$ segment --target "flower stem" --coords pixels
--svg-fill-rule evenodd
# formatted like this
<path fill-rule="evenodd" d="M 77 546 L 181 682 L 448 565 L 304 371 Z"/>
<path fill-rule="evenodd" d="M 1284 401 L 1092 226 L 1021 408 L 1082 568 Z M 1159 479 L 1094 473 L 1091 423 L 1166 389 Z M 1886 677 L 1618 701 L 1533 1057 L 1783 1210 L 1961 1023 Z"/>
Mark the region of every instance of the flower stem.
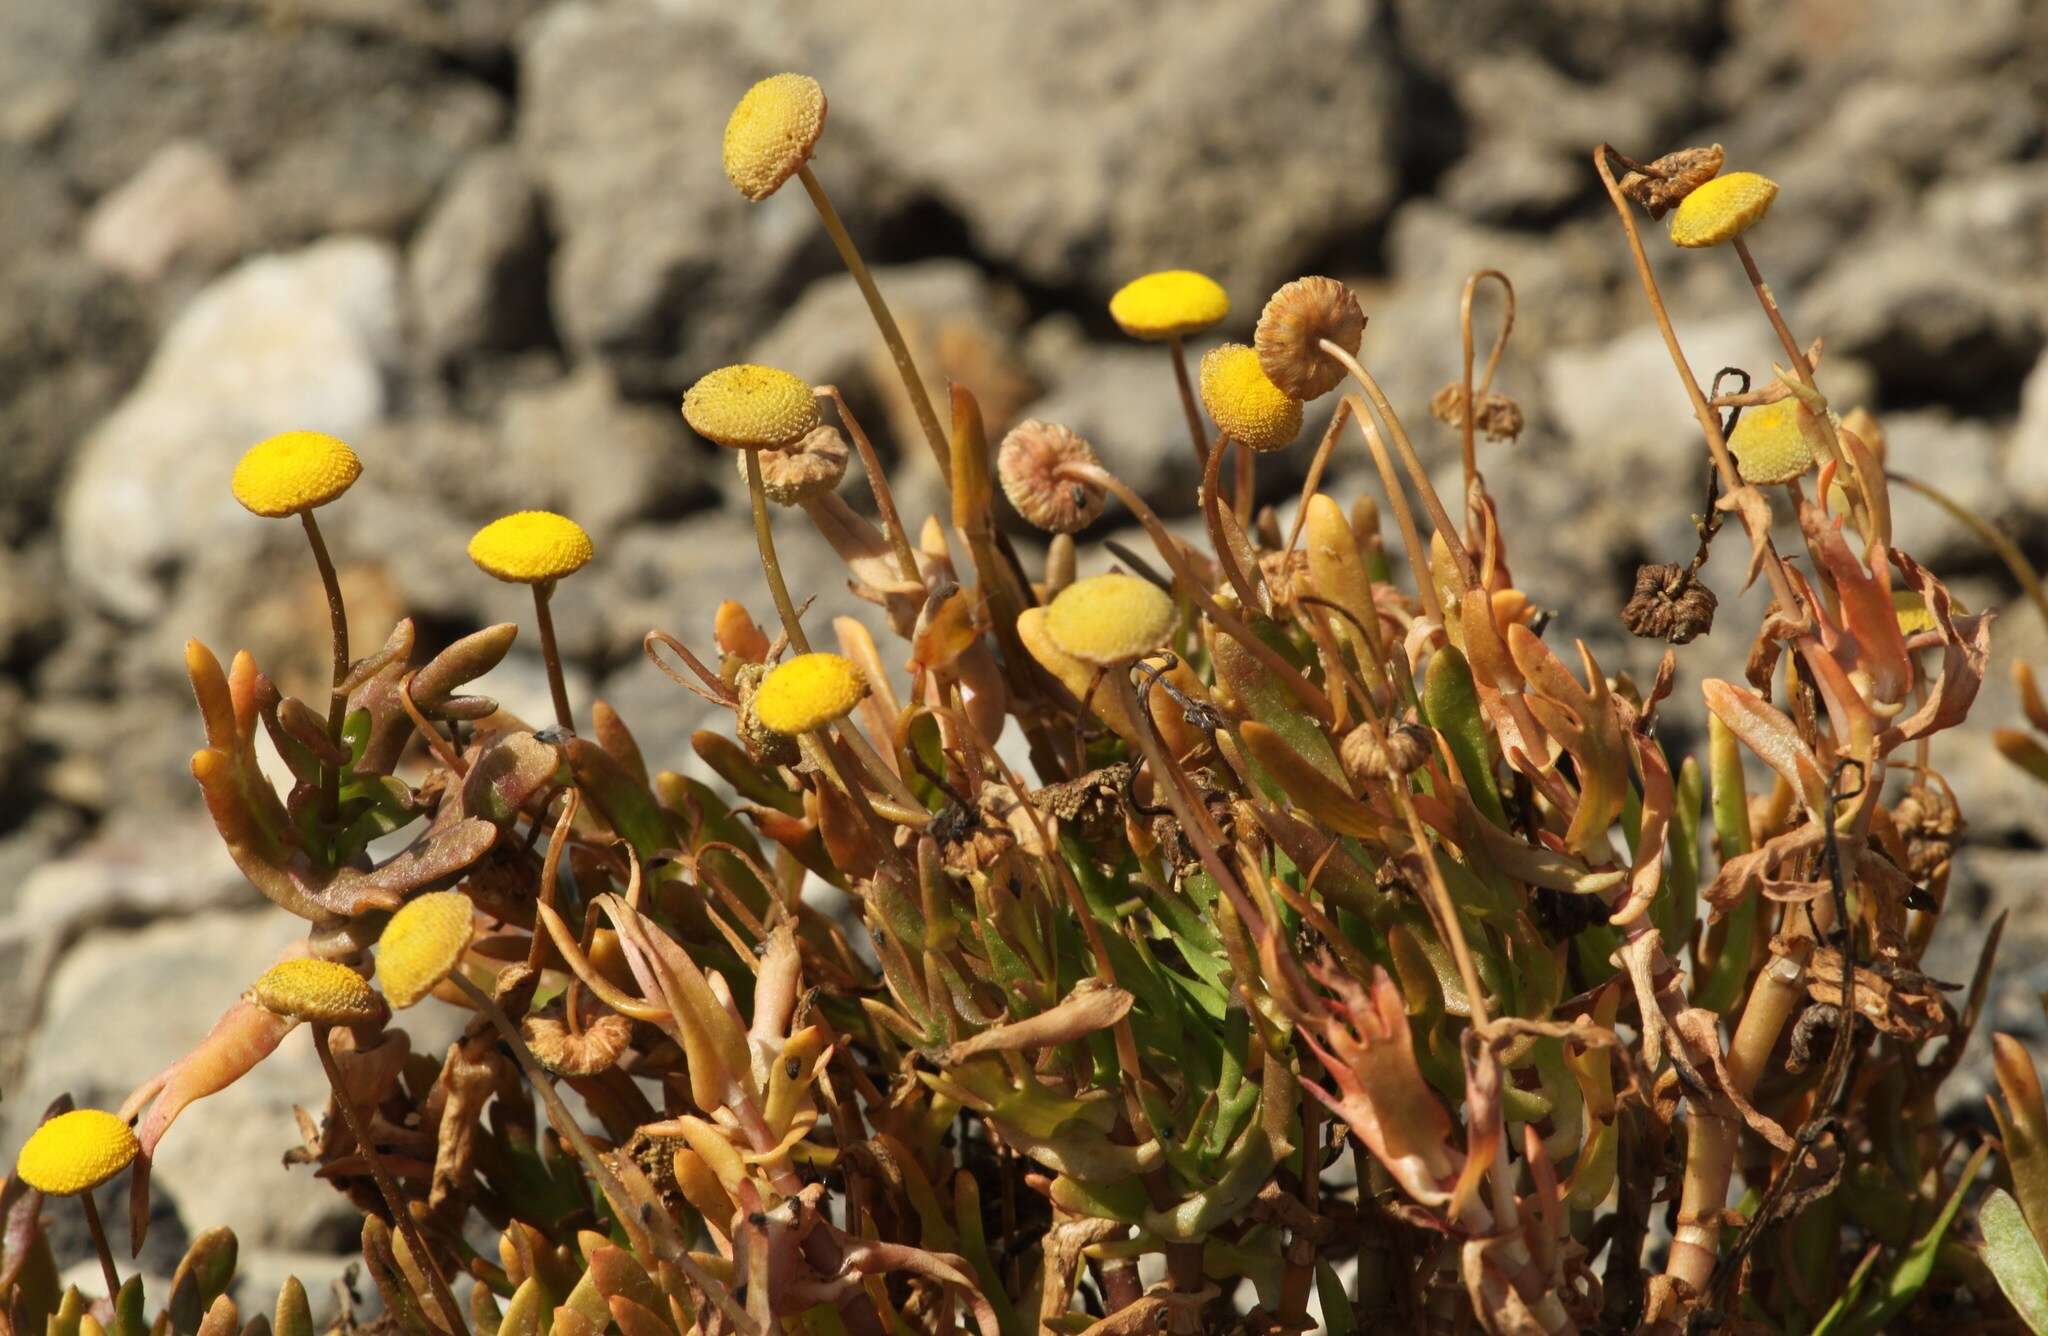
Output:
<path fill-rule="evenodd" d="M 1230 542 L 1221 522 L 1220 471 L 1221 459 L 1233 440 L 1227 433 L 1219 432 L 1213 447 L 1205 451 L 1201 502 L 1207 527 L 1217 561 L 1247 614 L 1261 613 L 1266 607 L 1237 559 L 1234 545 Z"/>
<path fill-rule="evenodd" d="M 811 653 L 811 647 L 803 631 L 782 574 L 775 548 L 760 465 L 757 452 L 748 449 L 745 453 L 748 482 L 758 549 L 770 590 L 791 645 L 798 653 Z"/>
<path fill-rule="evenodd" d="M 461 1336 L 468 1330 L 437 1259 L 429 1250 L 369 1134 L 368 1127 L 349 1094 L 330 1047 L 329 1026 L 315 1023 L 311 1027 L 313 1043 L 347 1128 L 371 1170 L 372 1177 L 409 1249 L 426 1275 L 435 1300 L 449 1326 L 449 1331 Z"/>
<path fill-rule="evenodd" d="M 554 581 L 536 583 L 533 588 L 540 644 L 558 725 L 566 732 L 574 733 L 573 718 L 566 691 L 550 606 Z"/>
<path fill-rule="evenodd" d="M 90 1234 L 93 1240 L 102 1269 L 109 1303 L 119 1294 L 121 1283 L 101 1219 L 96 1206 L 92 1190 L 88 1190 L 80 1195 Z"/>
<path fill-rule="evenodd" d="M 823 187 L 806 162 L 797 173 L 815 207 L 828 234 L 857 285 L 888 348 L 915 413 L 937 461 L 940 473 L 950 487 L 951 479 L 950 449 L 928 394 L 900 330 L 877 287 L 870 272 Z"/>
<path fill-rule="evenodd" d="M 327 597 L 330 622 L 332 669 L 327 726 L 329 740 L 339 745 L 346 713 L 347 698 L 343 688 L 350 666 L 349 639 L 345 606 L 336 571 L 312 510 L 299 512 Z M 324 767 L 322 779 L 321 808 L 323 817 L 331 823 L 337 816 L 341 767 Z"/>
<path fill-rule="evenodd" d="M 1199 468 L 1205 465 L 1207 453 L 1207 434 L 1202 424 L 1201 414 L 1187 367 L 1183 339 L 1174 335 L 1168 341 L 1177 387 Z"/>

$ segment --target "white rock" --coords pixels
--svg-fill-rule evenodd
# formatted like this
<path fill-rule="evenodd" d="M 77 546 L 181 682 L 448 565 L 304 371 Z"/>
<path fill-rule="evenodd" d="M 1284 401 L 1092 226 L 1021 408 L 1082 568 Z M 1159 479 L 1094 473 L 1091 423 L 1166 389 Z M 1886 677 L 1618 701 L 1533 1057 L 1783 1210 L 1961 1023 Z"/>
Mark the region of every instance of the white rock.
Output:
<path fill-rule="evenodd" d="M 179 567 L 244 560 L 282 527 L 255 520 L 234 501 L 227 482 L 243 450 L 269 434 L 292 429 L 317 429 L 348 438 L 381 418 L 386 406 L 385 376 L 396 360 L 398 339 L 398 264 L 390 245 L 366 239 L 338 237 L 296 252 L 248 260 L 207 287 L 178 316 L 157 349 L 139 385 L 89 436 L 79 453 L 62 507 L 63 553 L 69 573 L 89 595 L 119 616 L 145 621 L 163 610 Z"/>
<path fill-rule="evenodd" d="M 108 270 L 141 283 L 153 281 L 182 259 L 208 269 L 233 257 L 247 232 L 242 203 L 225 160 L 206 144 L 180 139 L 160 148 L 130 180 L 100 200 L 86 221 L 83 243 L 88 256 Z"/>

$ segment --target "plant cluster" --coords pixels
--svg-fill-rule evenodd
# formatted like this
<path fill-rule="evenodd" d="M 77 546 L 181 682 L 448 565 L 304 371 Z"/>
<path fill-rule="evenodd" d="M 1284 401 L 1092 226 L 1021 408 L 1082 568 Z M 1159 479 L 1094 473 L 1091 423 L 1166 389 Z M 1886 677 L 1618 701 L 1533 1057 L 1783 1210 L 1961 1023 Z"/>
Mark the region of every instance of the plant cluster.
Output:
<path fill-rule="evenodd" d="M 1129 335 L 1159 343 L 1185 408 L 1207 544 L 1185 542 L 1071 429 L 1033 419 L 992 441 L 970 389 L 954 385 L 943 418 L 808 158 L 827 124 L 817 83 L 781 74 L 747 93 L 725 134 L 727 174 L 756 203 L 799 180 L 873 309 L 950 497 L 950 513 L 907 527 L 868 436 L 837 392 L 773 367 L 727 366 L 690 389 L 682 413 L 746 478 L 775 617 L 721 605 L 706 649 L 652 630 L 649 658 L 730 719 L 692 742 L 718 786 L 654 767 L 603 701 L 579 721 L 555 653 L 549 601 L 602 547 L 566 516 L 524 511 L 483 528 L 469 553 L 487 576 L 530 585 L 557 718 L 537 729 L 468 690 L 509 652 L 519 628 L 489 626 L 420 661 L 410 621 L 358 658 L 315 511 L 339 501 L 364 467 L 342 441 L 298 431 L 255 446 L 232 484 L 254 514 L 300 520 L 331 595 L 333 676 L 325 703 L 286 696 L 248 655 L 186 654 L 206 736 L 191 765 L 222 838 L 254 887 L 310 930 L 190 1051 L 110 1113 L 54 1106 L 0 1194 L 0 1333 L 313 1332 L 302 1288 L 245 1323 L 232 1297 L 233 1235 L 203 1234 L 151 1318 L 137 1277 L 121 1278 L 91 1191 L 125 1171 L 139 1249 L 154 1153 L 177 1119 L 307 1026 L 331 1088 L 291 1152 L 363 1210 L 363 1264 L 384 1309 L 340 1327 L 495 1336 L 1089 1332 L 1359 1331 L 1858 1331 L 2047 1325 L 2048 1110 L 2025 1052 L 1999 1039 L 1998 1141 L 1935 1114 L 1980 1011 L 1999 928 L 1962 989 L 1921 972 L 1964 824 L 1930 746 L 1965 720 L 1985 671 L 1989 624 L 1890 539 L 1891 485 L 1875 420 L 1834 414 L 1746 244 L 1779 188 L 1701 148 L 1638 164 L 1603 146 L 1593 154 L 1706 446 L 1698 552 L 1643 568 L 1624 618 L 1633 633 L 1679 645 L 1710 633 L 1753 636 L 1745 681 L 1700 681 L 1710 725 L 1702 755 L 1673 755 L 1657 719 L 1679 680 L 1674 649 L 1647 683 L 1605 673 L 1587 648 L 1548 642 L 1539 575 L 1510 567 L 1514 512 L 1486 490 L 1477 441 L 1513 441 L 1523 414 L 1493 383 L 1513 321 L 1513 287 L 1493 270 L 1465 283 L 1462 371 L 1429 406 L 1460 442 L 1463 493 L 1440 497 L 1416 442 L 1362 360 L 1367 315 L 1345 284 L 1313 275 L 1280 286 L 1250 332 L 1188 364 L 1186 344 L 1230 319 L 1223 289 L 1188 270 L 1141 276 L 1109 308 Z M 1734 250 L 1784 348 L 1784 366 L 1702 389 L 1662 305 L 1637 213 L 1669 215 L 1677 245 Z M 807 625 L 775 555 L 793 509 L 837 552 L 875 617 Z M 103 1260 L 105 1298 L 60 1289 L 38 1221 L 48 1195 L 80 1195 Z M 1759 627 L 1718 627 L 1701 563 L 1730 516 L 1772 601 Z M 1306 400 L 1339 395 L 1289 521 L 1256 503 L 1256 464 L 1301 434 Z M 446 1054 L 419 1052 L 392 1015 L 433 996 L 474 1016 Z M 1320 489 L 1328 458 L 1355 437 L 1382 487 L 1345 505 Z M 1476 378 L 1472 306 L 1490 282 L 1502 295 L 1502 328 Z M 1151 552 L 1081 541 L 1113 503 L 1144 529 Z M 1049 543 L 1028 569 L 998 514 L 997 493 Z M 872 520 L 838 490 L 856 455 L 874 501 Z M 291 772 L 281 794 L 258 765 L 259 730 Z M 1991 1175 L 1977 1249 L 1960 1209 Z"/>

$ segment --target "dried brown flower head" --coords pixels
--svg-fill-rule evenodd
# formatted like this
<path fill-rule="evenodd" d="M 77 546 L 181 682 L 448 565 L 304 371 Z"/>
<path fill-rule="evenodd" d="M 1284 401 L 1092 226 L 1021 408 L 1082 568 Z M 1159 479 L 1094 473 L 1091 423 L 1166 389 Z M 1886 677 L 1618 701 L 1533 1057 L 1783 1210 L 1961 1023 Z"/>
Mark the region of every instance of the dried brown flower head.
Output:
<path fill-rule="evenodd" d="M 1632 596 L 1622 610 L 1622 620 L 1632 634 L 1645 639 L 1662 639 L 1672 644 L 1684 644 L 1711 630 L 1718 599 L 1688 566 L 1665 563 L 1645 563 L 1639 567 Z"/>
<path fill-rule="evenodd" d="M 1519 437 L 1525 425 L 1524 415 L 1517 402 L 1504 394 L 1489 389 L 1478 393 L 1478 408 L 1474 429 L 1490 440 L 1511 442 Z M 1433 417 L 1453 427 L 1462 429 L 1464 422 L 1464 389 L 1461 382 L 1451 382 L 1443 387 L 1430 401 L 1430 411 Z"/>
<path fill-rule="evenodd" d="M 997 458 L 998 474 L 1006 496 L 1018 513 L 1034 526 L 1053 533 L 1074 533 L 1088 526 L 1102 513 L 1106 497 L 1100 488 L 1056 476 L 1058 468 L 1067 463 L 1096 464 L 1097 454 L 1086 440 L 1062 425 L 1029 419 L 1018 424 L 1004 437 Z"/>
<path fill-rule="evenodd" d="M 1340 761 L 1355 783 L 1383 782 L 1413 773 L 1428 759 L 1432 743 L 1431 731 L 1416 723 L 1404 723 L 1388 732 L 1383 745 L 1370 724 L 1360 724 L 1348 733 L 1340 746 Z"/>
<path fill-rule="evenodd" d="M 786 448 L 760 451 L 758 456 L 766 498 L 780 506 L 795 506 L 834 490 L 846 474 L 851 449 L 837 428 L 823 423 Z M 745 453 L 735 456 L 742 480 L 747 474 Z"/>
<path fill-rule="evenodd" d="M 546 1012 L 526 1016 L 521 1028 L 523 1038 L 539 1062 L 554 1074 L 571 1078 L 595 1076 L 611 1069 L 631 1039 L 632 1023 L 623 1015 L 606 1012 L 577 1031 L 570 1030 L 556 1007 Z"/>
<path fill-rule="evenodd" d="M 738 738 L 754 759 L 765 764 L 795 766 L 800 758 L 800 750 L 795 739 L 770 729 L 761 722 L 754 706 L 754 700 L 761 682 L 769 673 L 769 665 L 751 662 L 739 668 L 734 678 L 734 684 L 740 695 L 737 729 Z"/>
<path fill-rule="evenodd" d="M 1710 146 L 1686 148 L 1661 156 L 1650 163 L 1632 167 L 1617 183 L 1623 194 L 1646 209 L 1653 219 L 1660 219 L 1695 189 L 1717 175 L 1725 160 L 1723 146 L 1716 144 Z"/>
<path fill-rule="evenodd" d="M 1324 338 L 1355 354 L 1360 345 L 1366 320 L 1356 296 L 1346 285 L 1325 276 L 1308 276 L 1289 282 L 1275 292 L 1262 311 L 1254 334 L 1254 345 L 1267 378 L 1293 398 L 1307 401 L 1329 392 L 1344 378 L 1344 368 L 1318 348 Z"/>

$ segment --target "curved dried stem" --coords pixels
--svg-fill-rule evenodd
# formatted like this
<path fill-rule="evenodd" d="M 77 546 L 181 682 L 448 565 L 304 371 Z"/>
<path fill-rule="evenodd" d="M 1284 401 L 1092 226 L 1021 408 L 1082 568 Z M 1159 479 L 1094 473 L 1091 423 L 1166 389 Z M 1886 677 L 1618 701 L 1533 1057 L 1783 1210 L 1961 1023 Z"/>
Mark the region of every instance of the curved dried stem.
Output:
<path fill-rule="evenodd" d="M 1358 426 L 1372 456 L 1388 496 L 1426 615 L 1439 624 L 1444 622 L 1445 614 L 1429 563 L 1427 548 L 1419 532 L 1402 483 L 1379 432 L 1361 402 L 1347 394 L 1346 401 L 1355 405 Z"/>
<path fill-rule="evenodd" d="M 1465 490 L 1469 497 L 1478 478 L 1475 437 L 1478 396 L 1489 389 L 1515 321 L 1516 299 L 1512 282 L 1498 269 L 1486 268 L 1475 272 L 1466 279 L 1461 298 L 1460 315 L 1463 402 L 1461 440 Z M 1497 280 L 1503 291 L 1504 306 L 1501 325 L 1492 347 L 1479 385 L 1475 387 L 1473 380 L 1474 342 L 1472 328 L 1472 308 L 1478 285 L 1489 278 Z"/>
<path fill-rule="evenodd" d="M 872 443 L 836 386 L 828 384 L 814 388 L 814 394 L 830 400 L 860 456 L 876 502 L 879 517 L 905 581 L 922 584 L 922 579 L 914 551 L 902 524 L 884 468 Z"/>
<path fill-rule="evenodd" d="M 1479 583 L 1476 568 L 1457 527 L 1443 505 L 1393 407 L 1376 381 L 1350 353 L 1329 339 L 1318 341 L 1322 350 L 1341 364 L 1366 392 L 1372 406 L 1399 454 L 1436 529 L 1451 552 L 1459 581 L 1458 594 Z M 1418 583 L 1427 583 L 1427 562 L 1418 571 Z"/>
<path fill-rule="evenodd" d="M 1220 462 L 1233 440 L 1226 432 L 1219 432 L 1212 446 L 1206 450 L 1200 498 L 1206 526 L 1218 563 L 1244 609 L 1251 613 L 1263 609 L 1265 605 L 1237 559 L 1235 547 L 1223 528 L 1220 492 Z M 1240 457 L 1245 457 L 1244 448 L 1239 444 Z"/>
<path fill-rule="evenodd" d="M 1355 396 L 1343 396 L 1312 457 L 1298 499 L 1297 510 L 1281 553 L 1282 568 L 1297 546 L 1303 529 L 1310 500 L 1320 488 L 1321 481 L 1346 420 L 1355 410 Z"/>
<path fill-rule="evenodd" d="M 1593 163 L 1622 224 L 1639 279 L 1668 352 L 1686 390 L 1726 493 L 1733 495 L 1743 484 L 1728 448 L 1719 419 L 1708 402 L 1682 351 L 1644 247 L 1634 216 L 1613 175 L 1609 160 L 1611 148 L 1603 142 L 1593 150 Z M 1796 614 L 1802 606 L 1792 589 L 1767 527 L 1760 527 L 1757 518 L 1746 509 L 1740 512 L 1753 545 L 1764 554 L 1763 568 L 1777 602 L 1788 615 Z"/>

